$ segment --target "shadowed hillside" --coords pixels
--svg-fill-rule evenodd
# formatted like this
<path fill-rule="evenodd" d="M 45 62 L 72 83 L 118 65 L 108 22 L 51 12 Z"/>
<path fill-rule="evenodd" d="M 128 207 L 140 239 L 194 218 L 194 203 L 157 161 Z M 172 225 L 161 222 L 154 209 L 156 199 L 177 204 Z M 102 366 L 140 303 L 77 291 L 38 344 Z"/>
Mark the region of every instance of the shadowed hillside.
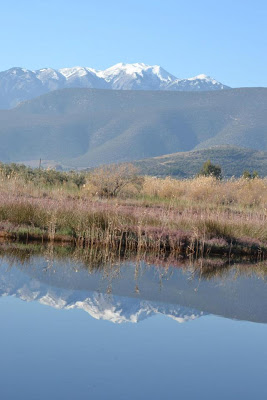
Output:
<path fill-rule="evenodd" d="M 261 150 L 267 150 L 267 88 L 244 88 L 209 92 L 116 91 L 92 89 L 67 89 L 55 91 L 24 103 L 12 110 L 0 111 L 0 159 L 5 162 L 14 161 L 27 161 L 43 159 L 54 160 L 73 167 L 88 167 L 105 163 L 122 162 L 209 147 L 220 144 L 251 148 Z"/>
<path fill-rule="evenodd" d="M 262 177 L 267 176 L 267 152 L 253 150 L 251 149 L 241 148 L 226 146 L 219 146 L 208 149 L 198 150 L 171 154 L 138 161 L 134 163 L 139 169 L 140 173 L 149 175 L 160 176 L 173 176 L 179 178 L 187 178 L 196 175 L 199 171 L 204 162 L 210 159 L 212 163 L 219 164 L 222 168 L 223 176 L 228 178 L 234 176 L 238 177 L 242 176 L 243 172 L 247 170 L 251 172 L 256 170 Z"/>

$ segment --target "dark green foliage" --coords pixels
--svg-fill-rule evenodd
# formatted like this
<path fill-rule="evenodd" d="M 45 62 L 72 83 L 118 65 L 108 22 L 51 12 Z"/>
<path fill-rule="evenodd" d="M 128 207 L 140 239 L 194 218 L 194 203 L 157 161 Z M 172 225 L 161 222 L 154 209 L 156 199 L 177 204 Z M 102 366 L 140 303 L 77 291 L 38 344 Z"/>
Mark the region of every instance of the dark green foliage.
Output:
<path fill-rule="evenodd" d="M 206 176 L 211 176 L 217 178 L 215 179 L 220 179 L 222 178 L 222 174 L 221 167 L 218 165 L 212 164 L 210 160 L 207 160 L 203 165 L 199 173 L 199 175 Z"/>
<path fill-rule="evenodd" d="M 254 179 L 259 177 L 259 176 L 258 172 L 254 170 L 251 174 L 248 170 L 245 170 L 243 173 L 242 177 L 245 179 Z"/>
<path fill-rule="evenodd" d="M 242 177 L 245 179 L 251 179 L 251 173 L 247 170 L 246 169 L 243 173 Z"/>

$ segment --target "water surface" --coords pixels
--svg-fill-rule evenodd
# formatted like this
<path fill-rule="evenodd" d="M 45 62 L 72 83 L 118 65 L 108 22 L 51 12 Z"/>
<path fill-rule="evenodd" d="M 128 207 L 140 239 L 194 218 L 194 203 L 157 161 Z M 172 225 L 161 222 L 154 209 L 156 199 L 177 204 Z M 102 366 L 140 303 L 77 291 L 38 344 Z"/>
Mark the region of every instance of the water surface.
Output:
<path fill-rule="evenodd" d="M 266 385 L 267 367 L 267 313 L 266 270 L 264 266 L 231 266 L 221 269 L 198 269 L 185 265 L 180 267 L 149 265 L 142 261 L 127 261 L 113 265 L 105 264 L 92 268 L 76 259 L 51 257 L 50 253 L 25 257 L 15 257 L 8 253 L 2 255 L 0 267 L 0 315 L 1 321 L 0 340 L 1 362 L 0 366 L 1 398 L 6 399 L 170 399 L 265 399 L 267 395 Z"/>

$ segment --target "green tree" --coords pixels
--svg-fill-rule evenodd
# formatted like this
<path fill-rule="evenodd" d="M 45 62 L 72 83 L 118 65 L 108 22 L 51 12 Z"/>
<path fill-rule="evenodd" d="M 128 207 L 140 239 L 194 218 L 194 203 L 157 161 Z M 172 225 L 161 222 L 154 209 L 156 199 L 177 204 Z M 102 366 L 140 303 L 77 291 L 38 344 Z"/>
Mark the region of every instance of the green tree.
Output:
<path fill-rule="evenodd" d="M 199 173 L 200 176 L 212 176 L 216 178 L 217 179 L 221 179 L 222 177 L 222 171 L 220 166 L 218 165 L 212 164 L 210 160 L 207 160 L 203 165 Z"/>
<path fill-rule="evenodd" d="M 259 175 L 257 171 L 255 169 L 252 174 L 252 179 L 259 178 Z"/>
<path fill-rule="evenodd" d="M 255 169 L 252 173 L 252 174 L 247 170 L 246 169 L 243 173 L 242 178 L 247 179 L 254 179 L 259 177 L 259 175 L 257 171 Z"/>
<path fill-rule="evenodd" d="M 246 169 L 243 173 L 242 178 L 247 179 L 251 179 L 252 178 L 251 173 L 247 170 Z"/>

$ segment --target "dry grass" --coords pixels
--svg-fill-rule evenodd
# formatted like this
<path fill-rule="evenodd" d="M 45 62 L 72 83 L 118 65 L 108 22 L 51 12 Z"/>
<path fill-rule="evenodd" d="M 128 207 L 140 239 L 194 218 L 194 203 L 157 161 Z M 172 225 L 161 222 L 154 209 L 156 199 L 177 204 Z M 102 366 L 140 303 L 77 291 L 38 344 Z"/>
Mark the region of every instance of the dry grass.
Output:
<path fill-rule="evenodd" d="M 201 177 L 189 180 L 161 179 L 146 176 L 138 190 L 131 181 L 128 185 L 123 186 L 117 197 L 100 199 L 97 195 L 97 181 L 91 181 L 88 174 L 87 183 L 80 189 L 65 185 L 45 187 L 25 182 L 16 176 L 8 179 L 3 177 L 0 181 L 0 231 L 7 232 L 17 238 L 41 238 L 45 240 L 69 240 L 86 247 L 100 243 L 105 246 L 134 249 L 152 249 L 159 252 L 170 251 L 193 253 L 198 254 L 234 251 L 253 253 L 264 252 L 267 244 L 267 181 L 263 179 L 218 181 L 209 177 Z"/>
<path fill-rule="evenodd" d="M 267 179 L 235 179 L 224 181 L 220 181 L 210 177 L 200 177 L 192 179 L 182 180 L 178 180 L 170 178 L 161 179 L 150 177 L 146 177 L 143 189 L 143 193 L 152 197 L 156 197 L 160 199 L 177 200 L 186 204 L 199 204 L 204 203 L 210 207 L 227 206 L 242 208 L 251 208 L 260 207 L 266 210 L 267 206 Z"/>

